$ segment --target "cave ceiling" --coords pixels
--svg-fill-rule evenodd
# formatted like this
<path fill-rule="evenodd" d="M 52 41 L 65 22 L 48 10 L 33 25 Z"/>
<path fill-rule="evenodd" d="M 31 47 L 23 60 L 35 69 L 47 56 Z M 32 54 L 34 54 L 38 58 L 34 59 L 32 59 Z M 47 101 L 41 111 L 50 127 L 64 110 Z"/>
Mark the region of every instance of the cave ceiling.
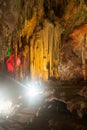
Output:
<path fill-rule="evenodd" d="M 44 19 L 50 19 L 48 20 L 54 24 L 57 22 L 58 22 L 63 26 L 64 30 L 63 37 L 65 41 L 69 35 L 73 30 L 76 27 L 82 24 L 86 23 L 87 19 L 87 1 L 85 0 L 70 0 L 72 1 L 66 0 L 32 0 L 33 1 L 29 0 L 30 1 L 26 0 L 25 1 L 23 0 L 0 0 L 0 27 L 1 31 L 0 32 L 0 36 L 2 32 L 2 36 L 3 34 L 4 28 L 8 29 L 7 30 L 7 32 L 4 32 L 10 34 L 15 30 L 16 26 L 18 28 L 16 29 L 22 28 L 21 24 L 22 25 L 23 25 L 25 20 L 27 19 L 31 19 L 33 16 L 35 8 L 38 16 L 36 17 L 39 17 L 37 21 L 39 21 L 39 23 L 44 22 Z M 19 25 L 19 28 L 18 27 Z M 31 32 L 32 34 L 32 31 Z"/>
<path fill-rule="evenodd" d="M 14 0 L 14 2 L 11 1 L 13 0 L 0 0 L 0 26 L 4 26 L 0 28 L 4 29 L 2 28 L 7 27 L 8 31 L 8 33 L 11 33 L 14 29 L 15 25 L 17 21 L 18 15 L 18 9 L 16 10 L 17 3 L 16 5 L 16 0 Z M 2 31 L 3 33 L 3 30 Z"/>

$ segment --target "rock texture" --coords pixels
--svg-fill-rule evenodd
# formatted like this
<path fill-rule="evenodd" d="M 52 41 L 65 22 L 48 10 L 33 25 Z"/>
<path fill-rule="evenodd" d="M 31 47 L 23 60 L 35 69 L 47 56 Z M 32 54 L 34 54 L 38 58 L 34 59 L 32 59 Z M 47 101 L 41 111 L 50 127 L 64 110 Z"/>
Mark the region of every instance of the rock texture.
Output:
<path fill-rule="evenodd" d="M 19 76 L 18 73 L 17 75 L 18 71 L 19 70 L 15 69 L 16 76 L 22 78 L 29 76 L 27 72 L 29 72 L 32 78 L 36 77 L 46 79 L 54 78 L 58 79 L 59 78 L 63 80 L 80 79 L 84 78 L 82 79 L 86 80 L 87 78 L 86 52 L 85 54 L 83 53 L 87 51 L 86 50 L 87 38 L 87 31 L 86 27 L 87 19 L 87 4 L 86 0 L 70 0 L 72 1 L 66 0 L 32 0 L 14 0 L 14 2 L 11 0 L 7 1 L 7 0 L 2 1 L 2 0 L 0 2 L 0 36 L 0 44 L 1 48 L 3 48 L 0 52 L 0 61 L 3 62 L 5 58 L 7 50 L 7 47 L 10 47 L 15 50 L 15 55 L 16 57 L 19 52 L 22 52 L 25 59 L 26 66 L 23 66 L 24 69 L 21 68 Z M 26 51 L 26 45 L 28 49 Z"/>

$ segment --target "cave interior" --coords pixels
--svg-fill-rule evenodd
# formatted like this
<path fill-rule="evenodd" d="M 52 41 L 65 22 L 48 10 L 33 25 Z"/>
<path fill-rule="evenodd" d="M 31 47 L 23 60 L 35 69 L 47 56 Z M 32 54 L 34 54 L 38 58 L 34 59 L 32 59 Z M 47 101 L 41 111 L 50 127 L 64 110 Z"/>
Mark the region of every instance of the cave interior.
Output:
<path fill-rule="evenodd" d="M 21 0 L 14 0 L 14 2 L 11 0 L 7 1 L 7 0 L 2 1 L 2 0 L 0 2 L 0 45 L 1 49 L 0 54 L 0 58 L 1 70 L 3 74 L 6 70 L 5 65 L 6 64 L 6 60 L 9 58 L 12 53 L 14 53 L 14 61 L 15 67 L 14 72 L 15 78 L 17 78 L 22 79 L 27 77 L 36 78 L 34 77 L 40 78 L 45 80 L 52 79 L 68 80 L 79 79 L 86 80 L 87 78 L 87 56 L 86 58 L 87 42 L 87 1 L 85 0 L 77 0 L 79 1 L 74 0 L 68 1 L 70 0 L 60 0 L 62 1 L 56 0 Z M 19 68 L 16 63 L 16 58 L 20 56 L 20 60 L 21 64 Z"/>
<path fill-rule="evenodd" d="M 70 113 L 76 110 L 78 117 L 80 117 L 79 122 L 81 118 L 85 115 L 87 116 L 87 87 L 86 89 L 87 83 L 87 26 L 87 0 L 0 0 L 0 68 L 1 76 L 5 75 L 21 82 L 24 80 L 32 79 L 38 79 L 44 82 L 46 82 L 49 87 L 47 88 L 47 92 L 52 94 L 49 89 L 54 90 L 54 96 L 49 99 L 53 104 L 56 101 L 62 102 L 62 106 L 66 104 Z M 48 121 L 49 123 L 49 127 L 52 130 L 64 130 L 64 127 L 57 127 L 58 123 L 56 120 L 60 121 L 60 119 L 53 118 Z M 83 122 L 81 125 L 77 122 L 78 126 L 73 123 L 73 129 L 77 130 L 81 129 L 82 130 L 87 130 L 87 125 L 85 128 Z M 71 126 L 66 126 L 66 130 L 71 129 Z M 67 117 L 67 125 L 69 119 Z M 59 86 L 61 86 L 61 91 L 59 87 Z M 72 120 L 70 120 L 71 122 L 75 122 Z M 63 122 L 64 120 L 66 118 L 63 118 Z M 62 126 L 61 121 L 60 124 Z M 60 93 L 59 95 L 58 90 Z M 38 119 L 37 122 L 38 125 Z"/>

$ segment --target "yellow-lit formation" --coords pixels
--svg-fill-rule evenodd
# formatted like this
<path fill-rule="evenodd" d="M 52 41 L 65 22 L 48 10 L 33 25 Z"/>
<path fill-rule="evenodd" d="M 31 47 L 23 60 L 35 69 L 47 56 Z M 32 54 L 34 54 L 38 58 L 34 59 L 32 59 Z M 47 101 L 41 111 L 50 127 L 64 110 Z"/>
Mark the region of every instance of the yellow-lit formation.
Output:
<path fill-rule="evenodd" d="M 46 80 L 50 78 L 58 78 L 58 66 L 57 68 L 58 62 L 58 55 L 59 45 L 58 45 L 60 42 L 60 34 L 57 30 L 56 32 L 56 27 L 57 27 L 58 30 L 59 28 L 58 24 L 55 28 L 53 24 L 52 24 L 47 20 L 45 20 L 44 25 L 44 29 L 40 29 L 39 31 L 36 31 L 32 37 L 32 38 L 28 44 L 30 46 L 25 46 L 24 56 L 28 59 L 25 60 L 29 60 L 29 66 L 28 66 L 30 71 L 30 75 L 33 79 L 35 77 L 40 78 Z M 26 38 L 30 36 L 33 32 L 35 24 L 35 22 L 36 18 L 34 16 L 31 21 L 27 22 L 26 22 L 25 26 L 22 31 L 21 36 L 26 36 Z M 26 40 L 28 43 L 27 39 Z M 29 54 L 29 58 L 28 56 Z"/>
<path fill-rule="evenodd" d="M 18 77 L 22 78 L 23 79 L 24 77 L 28 77 L 28 73 L 29 74 L 31 78 L 40 78 L 45 80 L 54 78 L 58 79 L 59 77 L 64 80 L 67 79 L 77 78 L 78 76 L 78 71 L 81 79 L 83 75 L 84 79 L 87 79 L 87 71 L 86 63 L 87 57 L 86 59 L 87 52 L 86 54 L 87 44 L 87 24 L 85 23 L 87 16 L 87 7 L 82 0 L 78 3 L 76 0 L 72 0 L 69 2 L 64 2 L 64 6 L 62 6 L 62 1 L 55 1 L 55 9 L 54 9 L 52 1 L 47 3 L 43 3 L 46 1 L 42 0 L 38 0 L 36 5 L 34 6 L 33 5 L 36 3 L 32 3 L 33 8 L 34 9 L 31 9 L 31 5 L 28 4 L 27 0 L 25 12 L 21 12 L 27 15 L 25 17 L 22 13 L 21 16 L 21 21 L 19 20 L 22 23 L 18 31 L 18 40 L 17 39 L 15 40 L 19 42 L 14 45 L 15 51 L 15 56 L 17 56 L 17 51 L 19 52 L 20 48 L 23 48 L 21 56 L 23 56 L 23 62 L 20 68 L 21 69 L 15 68 L 17 72 Z M 57 6 L 61 5 L 61 10 L 60 7 L 57 13 Z M 16 34 L 16 31 L 13 33 Z M 46 11 L 48 11 L 47 13 L 46 15 Z M 71 50 L 67 49 L 70 48 Z M 46 5 L 48 4 L 49 6 Z M 78 61 L 76 60 L 79 59 Z"/>

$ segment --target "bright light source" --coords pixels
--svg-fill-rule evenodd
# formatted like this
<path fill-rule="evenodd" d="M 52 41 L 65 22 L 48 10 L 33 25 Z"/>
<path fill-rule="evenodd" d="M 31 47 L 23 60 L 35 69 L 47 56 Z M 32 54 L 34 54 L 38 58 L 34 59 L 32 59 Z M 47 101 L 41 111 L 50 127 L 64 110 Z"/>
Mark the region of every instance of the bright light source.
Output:
<path fill-rule="evenodd" d="M 30 79 L 30 81 L 26 81 L 23 83 L 22 84 L 16 80 L 15 81 L 16 83 L 20 85 L 23 89 L 24 91 L 23 90 L 24 93 L 18 97 L 18 99 L 22 99 L 23 97 L 26 98 L 29 103 L 38 103 L 43 99 L 43 93 L 44 91 L 43 86 L 43 82 L 39 81 L 40 80 L 35 80 L 31 81 Z M 38 100 L 39 102 L 35 101 Z"/>
<path fill-rule="evenodd" d="M 43 93 L 43 90 L 41 84 L 38 82 L 31 82 L 27 84 L 27 90 L 26 88 L 27 92 L 26 95 L 28 96 L 30 100 L 34 99 L 32 100 L 35 101 L 35 99 L 39 99 L 41 94 Z"/>
<path fill-rule="evenodd" d="M 31 88 L 27 91 L 30 91 L 28 93 L 29 97 L 36 97 L 39 93 L 40 95 L 40 91 L 39 90 L 34 88 Z"/>
<path fill-rule="evenodd" d="M 10 114 L 11 110 L 12 102 L 11 101 L 7 101 L 1 100 L 0 103 L 0 114 L 5 115 L 6 115 Z"/>

